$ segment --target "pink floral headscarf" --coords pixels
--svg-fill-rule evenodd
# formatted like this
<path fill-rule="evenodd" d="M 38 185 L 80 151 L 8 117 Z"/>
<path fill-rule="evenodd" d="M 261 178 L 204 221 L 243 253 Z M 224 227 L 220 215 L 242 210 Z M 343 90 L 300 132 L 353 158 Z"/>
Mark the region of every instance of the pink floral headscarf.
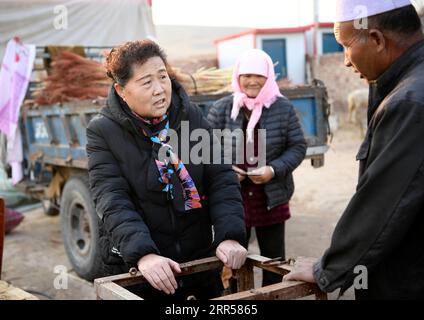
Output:
<path fill-rule="evenodd" d="M 282 96 L 275 79 L 275 75 L 273 63 L 268 54 L 261 50 L 257 49 L 251 49 L 246 51 L 240 56 L 235 65 L 232 78 L 232 87 L 234 92 L 233 105 L 231 113 L 231 117 L 234 121 L 239 113 L 241 107 L 245 107 L 252 112 L 250 119 L 247 126 L 247 137 L 248 142 L 253 142 L 253 131 L 261 116 L 263 107 L 269 108 L 274 103 L 277 98 Z M 244 93 L 241 90 L 239 82 L 239 76 L 245 74 L 252 74 L 261 75 L 267 78 L 267 80 L 256 98 L 250 98 Z"/>

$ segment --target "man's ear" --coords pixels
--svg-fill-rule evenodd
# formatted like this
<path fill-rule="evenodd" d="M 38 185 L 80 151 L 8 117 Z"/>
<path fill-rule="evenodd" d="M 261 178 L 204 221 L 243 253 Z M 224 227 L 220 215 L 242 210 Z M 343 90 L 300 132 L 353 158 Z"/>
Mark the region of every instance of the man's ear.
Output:
<path fill-rule="evenodd" d="M 114 87 L 119 96 L 125 101 L 124 89 L 120 84 L 116 83 L 115 82 Z"/>
<path fill-rule="evenodd" d="M 384 35 L 380 30 L 376 29 L 371 29 L 369 32 L 369 37 L 370 39 L 376 47 L 377 52 L 383 52 L 386 48 L 387 41 Z"/>

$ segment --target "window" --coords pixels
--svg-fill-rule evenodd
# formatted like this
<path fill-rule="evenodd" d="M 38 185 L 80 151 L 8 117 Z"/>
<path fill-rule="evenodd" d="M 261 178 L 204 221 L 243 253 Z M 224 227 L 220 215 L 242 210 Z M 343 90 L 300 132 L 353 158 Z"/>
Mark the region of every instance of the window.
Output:
<path fill-rule="evenodd" d="M 339 52 L 343 52 L 343 47 L 339 44 L 336 41 L 334 33 L 323 33 L 322 42 L 322 48 L 323 54 Z"/>

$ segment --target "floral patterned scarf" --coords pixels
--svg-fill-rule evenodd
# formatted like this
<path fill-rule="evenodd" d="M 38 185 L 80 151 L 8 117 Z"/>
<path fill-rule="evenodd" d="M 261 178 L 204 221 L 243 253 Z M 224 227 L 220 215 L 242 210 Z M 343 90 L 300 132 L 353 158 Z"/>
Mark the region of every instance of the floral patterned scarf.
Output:
<path fill-rule="evenodd" d="M 172 147 L 166 143 L 167 134 L 169 129 L 169 120 L 166 114 L 159 118 L 149 119 L 143 118 L 133 112 L 136 117 L 144 122 L 151 127 L 160 127 L 160 124 L 164 124 L 163 128 L 151 134 L 143 130 L 143 134 L 150 138 L 150 139 L 159 149 L 162 147 L 166 147 L 167 155 L 170 161 L 165 160 L 164 163 L 155 157 L 155 162 L 159 172 L 159 181 L 166 186 L 161 190 L 167 193 L 169 199 L 174 200 L 174 186 L 172 183 L 172 176 L 176 173 L 180 183 L 182 191 L 182 196 L 184 204 L 184 210 L 188 211 L 192 209 L 202 208 L 199 194 L 194 182 L 186 168 L 182 162 L 173 151 Z"/>

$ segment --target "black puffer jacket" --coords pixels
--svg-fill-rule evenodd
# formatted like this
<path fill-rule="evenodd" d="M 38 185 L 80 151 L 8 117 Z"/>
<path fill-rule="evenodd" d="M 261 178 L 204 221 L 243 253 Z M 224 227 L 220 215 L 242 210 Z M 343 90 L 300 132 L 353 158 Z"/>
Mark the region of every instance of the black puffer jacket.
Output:
<path fill-rule="evenodd" d="M 150 253 L 156 253 L 179 262 L 184 262 L 213 255 L 217 244 L 224 240 L 231 239 L 236 240 L 243 244 L 245 240 L 245 229 L 240 189 L 236 176 L 229 165 L 186 164 L 187 169 L 193 179 L 202 199 L 202 208 L 193 210 L 180 214 L 175 212 L 163 189 L 164 185 L 159 182 L 159 173 L 152 156 L 152 143 L 134 124 L 131 118 L 124 110 L 123 102 L 112 88 L 107 101 L 107 106 L 101 110 L 100 114 L 91 120 L 87 129 L 87 146 L 90 188 L 97 212 L 100 217 L 101 249 L 104 262 L 108 265 L 116 265 L 113 273 L 128 272 L 129 267 L 136 266 L 138 260 L 143 256 Z M 177 130 L 181 142 L 180 121 L 189 121 L 190 130 L 209 127 L 198 108 L 190 103 L 188 97 L 180 85 L 173 81 L 173 94 L 169 128 Z M 190 141 L 190 150 L 197 143 Z"/>
<path fill-rule="evenodd" d="M 270 182 L 265 185 L 265 193 L 267 197 L 267 204 L 268 210 L 281 204 L 287 203 L 293 195 L 294 189 L 294 185 L 292 173 L 296 167 L 298 167 L 305 157 L 307 145 L 300 125 L 296 114 L 292 105 L 288 99 L 280 97 L 269 108 L 263 108 L 261 117 L 259 121 L 259 129 L 266 129 L 266 164 L 270 165 L 274 168 L 276 176 Z M 216 102 L 209 112 L 208 116 L 208 120 L 213 128 L 220 129 L 229 129 L 233 131 L 237 129 L 242 129 L 243 119 L 243 114 L 241 111 L 234 122 L 231 118 L 231 112 L 233 101 L 233 96 L 227 96 Z M 236 139 L 232 139 L 232 149 L 233 163 L 236 164 L 236 155 L 241 153 L 237 148 Z"/>

